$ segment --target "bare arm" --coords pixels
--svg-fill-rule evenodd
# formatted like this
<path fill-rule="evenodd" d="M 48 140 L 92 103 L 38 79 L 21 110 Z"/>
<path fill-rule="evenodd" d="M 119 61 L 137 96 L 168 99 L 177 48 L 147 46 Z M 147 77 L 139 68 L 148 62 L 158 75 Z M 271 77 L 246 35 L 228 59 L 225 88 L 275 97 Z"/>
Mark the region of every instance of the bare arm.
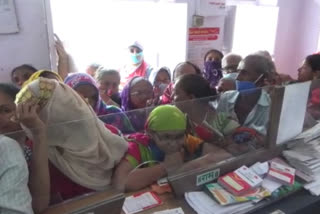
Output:
<path fill-rule="evenodd" d="M 205 167 L 211 164 L 220 162 L 229 158 L 233 156 L 232 155 L 223 149 L 220 148 L 211 144 L 205 143 L 203 149 L 203 156 L 194 160 L 190 161 L 186 163 L 180 168 L 178 172 L 183 172 L 190 171 L 194 169 L 198 169 L 204 167 Z"/>
<path fill-rule="evenodd" d="M 178 166 L 182 164 L 182 157 L 180 152 L 170 154 L 166 154 L 164 162 L 154 166 L 150 167 L 134 169 L 127 160 L 122 160 L 115 171 L 113 178 L 113 185 L 117 188 L 122 190 L 124 188 L 128 191 L 135 191 L 146 187 L 161 178 L 167 176 L 167 174 L 175 170 Z"/>
<path fill-rule="evenodd" d="M 33 143 L 33 150 L 31 162 L 31 167 L 29 181 L 29 187 L 32 197 L 32 205 L 35 213 L 40 213 L 46 209 L 49 205 L 50 197 L 50 179 L 48 165 L 48 151 L 46 141 L 45 126 L 38 116 L 36 112 L 38 106 L 28 103 L 24 103 L 17 106 L 17 117 L 19 121 L 31 131 Z"/>
<path fill-rule="evenodd" d="M 167 175 L 167 173 L 163 164 L 159 164 L 155 166 L 151 167 L 134 169 L 128 161 L 124 160 L 122 160 L 119 164 L 114 174 L 113 179 L 113 185 L 118 189 L 124 190 L 123 189 L 124 187 L 126 191 L 135 191 L 143 188 L 151 184 L 161 178 Z"/>
<path fill-rule="evenodd" d="M 118 107 L 120 106 L 112 100 L 105 92 L 101 92 L 103 93 L 100 93 L 101 98 L 105 104 L 110 105 L 112 105 Z"/>
<path fill-rule="evenodd" d="M 61 77 L 64 80 L 67 76 L 70 71 L 69 70 L 69 56 L 65 50 L 63 45 L 61 41 L 57 35 L 55 35 L 56 39 L 55 45 L 58 56 L 58 73 Z"/>

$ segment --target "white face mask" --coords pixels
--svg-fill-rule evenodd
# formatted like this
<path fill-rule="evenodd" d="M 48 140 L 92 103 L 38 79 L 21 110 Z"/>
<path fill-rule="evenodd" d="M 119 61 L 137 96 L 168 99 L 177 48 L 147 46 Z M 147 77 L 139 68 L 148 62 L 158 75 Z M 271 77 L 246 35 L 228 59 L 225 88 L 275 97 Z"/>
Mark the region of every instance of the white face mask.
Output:
<path fill-rule="evenodd" d="M 160 94 L 163 94 L 166 88 L 167 88 L 169 84 L 164 83 L 160 83 L 162 84 L 158 84 L 160 85 L 158 86 L 160 90 Z"/>
<path fill-rule="evenodd" d="M 238 75 L 238 73 L 223 73 L 223 77 L 226 78 L 228 78 L 236 80 Z"/>

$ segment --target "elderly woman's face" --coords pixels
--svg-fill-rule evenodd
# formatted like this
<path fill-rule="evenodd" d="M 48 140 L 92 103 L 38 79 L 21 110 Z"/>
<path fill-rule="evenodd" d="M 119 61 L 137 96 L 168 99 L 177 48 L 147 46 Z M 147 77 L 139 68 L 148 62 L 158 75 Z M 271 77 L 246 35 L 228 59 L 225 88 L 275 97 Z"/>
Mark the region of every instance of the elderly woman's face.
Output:
<path fill-rule="evenodd" d="M 147 102 L 153 98 L 153 90 L 152 86 L 149 82 L 145 80 L 142 80 L 131 86 L 130 93 L 130 99 L 132 104 L 135 108 L 136 109 L 143 108 L 147 107 Z"/>
<path fill-rule="evenodd" d="M 101 92 L 108 93 L 109 96 L 111 96 L 111 95 L 119 92 L 120 78 L 121 77 L 117 74 L 112 73 L 110 74 L 105 74 L 98 82 L 98 87 Z M 110 91 L 110 95 L 109 93 Z"/>

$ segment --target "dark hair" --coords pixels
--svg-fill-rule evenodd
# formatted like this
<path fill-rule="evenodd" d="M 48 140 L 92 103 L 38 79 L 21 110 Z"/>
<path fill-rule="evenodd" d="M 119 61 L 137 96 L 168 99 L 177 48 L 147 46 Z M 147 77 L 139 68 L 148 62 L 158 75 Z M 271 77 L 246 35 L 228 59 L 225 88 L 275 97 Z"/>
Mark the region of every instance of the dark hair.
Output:
<path fill-rule="evenodd" d="M 212 53 L 215 53 L 219 55 L 221 61 L 224 56 L 222 52 L 218 50 L 214 49 L 212 49 L 207 52 L 206 53 L 204 57 L 204 61 L 205 61 L 208 55 Z"/>
<path fill-rule="evenodd" d="M 190 95 L 194 95 L 195 98 L 200 98 L 211 97 L 217 95 L 217 93 L 215 89 L 210 88 L 210 85 L 208 81 L 201 76 L 200 75 L 192 74 L 187 74 L 189 75 L 184 75 L 180 78 L 178 80 L 176 87 L 178 87 L 184 91 L 186 93 Z"/>
<path fill-rule="evenodd" d="M 11 73 L 11 78 L 15 72 L 22 69 L 24 70 L 28 70 L 33 73 L 34 73 L 38 70 L 36 68 L 31 65 L 27 64 L 24 64 L 19 66 L 14 68 Z"/>
<path fill-rule="evenodd" d="M 172 73 L 173 78 L 172 79 L 174 80 L 175 75 L 177 68 L 184 64 L 187 64 L 191 66 L 195 69 L 197 75 L 202 75 L 202 72 L 200 68 L 196 65 L 189 61 L 184 61 L 186 62 L 182 62 L 176 65 L 175 69 L 173 71 L 173 75 Z"/>
<path fill-rule="evenodd" d="M 320 71 L 320 54 L 315 54 L 307 56 L 305 60 L 306 60 L 307 64 L 311 67 L 313 72 L 318 71 Z"/>
<path fill-rule="evenodd" d="M 11 100 L 15 100 L 17 93 L 18 95 L 19 89 L 17 87 L 12 84 L 4 83 L 0 83 L 0 92 L 1 92 L 7 95 L 11 98 L 13 99 Z"/>

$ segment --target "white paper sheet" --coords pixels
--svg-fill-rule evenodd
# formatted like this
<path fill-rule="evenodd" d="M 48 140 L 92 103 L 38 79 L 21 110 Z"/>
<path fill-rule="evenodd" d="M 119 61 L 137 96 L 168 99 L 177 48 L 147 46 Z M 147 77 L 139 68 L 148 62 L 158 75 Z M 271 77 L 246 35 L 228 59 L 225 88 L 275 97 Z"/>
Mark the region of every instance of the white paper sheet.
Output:
<path fill-rule="evenodd" d="M 263 177 L 266 173 L 267 175 L 267 173 L 269 169 L 269 165 L 267 161 L 262 163 L 258 162 L 256 163 L 249 168 L 252 170 L 261 177 Z"/>
<path fill-rule="evenodd" d="M 123 207 L 123 209 L 126 214 L 133 214 L 142 211 L 147 208 L 158 204 L 159 203 L 149 191 L 138 196 L 130 196 L 126 198 Z"/>
<path fill-rule="evenodd" d="M 183 212 L 182 208 L 176 208 L 174 209 L 169 209 L 157 212 L 152 213 L 154 214 L 184 214 L 184 210 Z"/>
<path fill-rule="evenodd" d="M 18 25 L 15 8 L 14 1 L 15 0 L 0 0 L 0 34 L 4 34 L 15 33 L 19 31 L 18 29 Z"/>
<path fill-rule="evenodd" d="M 268 178 L 265 178 L 262 183 L 262 187 L 266 189 L 271 193 L 273 192 L 282 186 L 282 184 L 278 182 L 272 180 Z"/>
<path fill-rule="evenodd" d="M 297 136 L 302 132 L 306 110 L 307 104 L 310 88 L 311 81 L 303 83 L 295 84 L 286 86 L 285 90 L 284 95 L 281 113 L 277 139 L 277 144 L 283 143 Z"/>
<path fill-rule="evenodd" d="M 185 193 L 185 198 L 189 205 L 199 214 L 235 214 L 242 213 L 254 206 L 252 202 L 246 202 L 233 205 L 226 206 L 222 206 L 220 205 L 216 202 L 209 196 L 206 193 L 202 192 L 188 192 L 190 193 Z"/>

